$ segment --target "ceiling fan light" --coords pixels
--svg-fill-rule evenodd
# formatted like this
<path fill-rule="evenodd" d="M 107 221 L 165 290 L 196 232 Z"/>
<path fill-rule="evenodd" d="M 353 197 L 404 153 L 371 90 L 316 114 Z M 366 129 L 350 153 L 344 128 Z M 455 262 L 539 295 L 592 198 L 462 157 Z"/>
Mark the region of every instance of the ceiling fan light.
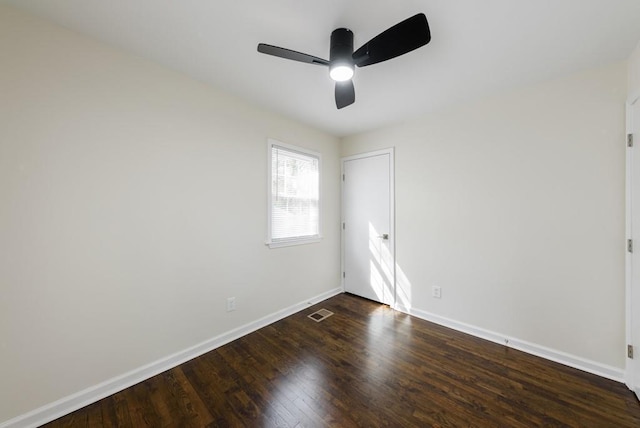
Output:
<path fill-rule="evenodd" d="M 354 74 L 354 70 L 352 66 L 344 65 L 337 65 L 330 68 L 330 77 L 335 81 L 340 82 L 350 80 Z"/>

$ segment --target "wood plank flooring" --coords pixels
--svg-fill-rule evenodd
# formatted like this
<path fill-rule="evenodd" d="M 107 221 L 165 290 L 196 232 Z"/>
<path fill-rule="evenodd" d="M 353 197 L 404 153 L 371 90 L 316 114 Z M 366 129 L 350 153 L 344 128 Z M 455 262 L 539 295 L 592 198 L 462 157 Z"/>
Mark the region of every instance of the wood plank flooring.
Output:
<path fill-rule="evenodd" d="M 50 427 L 454 427 L 640 427 L 640 404 L 624 385 L 457 332 L 395 311 L 365 299 L 343 294 L 330 299 L 46 425 Z M 318 324 L 306 316 L 321 307 L 335 313 Z"/>

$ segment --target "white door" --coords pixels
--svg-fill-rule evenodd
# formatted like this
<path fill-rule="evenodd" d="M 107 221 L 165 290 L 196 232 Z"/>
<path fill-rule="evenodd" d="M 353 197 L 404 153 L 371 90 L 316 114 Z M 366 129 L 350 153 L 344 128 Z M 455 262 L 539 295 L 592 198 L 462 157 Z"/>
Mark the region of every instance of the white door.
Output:
<path fill-rule="evenodd" d="M 395 270 L 394 231 L 393 149 L 386 150 L 343 158 L 343 281 L 345 291 L 360 296 L 393 306 L 395 299 Z"/>
<path fill-rule="evenodd" d="M 640 399 L 640 151 L 640 101 L 637 100 L 627 106 L 627 133 L 631 135 L 633 146 L 627 148 L 627 235 L 632 241 L 631 251 L 627 251 L 627 335 L 628 344 L 632 346 L 633 358 L 627 358 L 627 383 Z"/>

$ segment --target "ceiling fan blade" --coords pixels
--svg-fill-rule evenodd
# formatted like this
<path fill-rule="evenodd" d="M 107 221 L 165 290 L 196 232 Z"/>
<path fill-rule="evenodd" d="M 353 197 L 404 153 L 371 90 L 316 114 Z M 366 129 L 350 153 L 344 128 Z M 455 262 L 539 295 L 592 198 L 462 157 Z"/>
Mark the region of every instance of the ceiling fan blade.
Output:
<path fill-rule="evenodd" d="M 260 43 L 257 48 L 258 52 L 274 56 L 296 61 L 313 64 L 329 66 L 329 61 L 310 55 L 298 52 L 288 49 L 271 45 Z"/>
<path fill-rule="evenodd" d="M 349 80 L 341 82 L 336 82 L 335 89 L 335 95 L 336 105 L 338 109 L 345 107 L 354 103 L 355 101 L 355 92 L 354 85 L 352 80 Z"/>
<path fill-rule="evenodd" d="M 360 67 L 374 64 L 391 59 L 409 52 L 422 46 L 427 44 L 431 39 L 430 31 L 426 16 L 422 13 L 413 16 L 395 25 L 372 39 L 353 53 L 353 59 L 355 64 Z"/>

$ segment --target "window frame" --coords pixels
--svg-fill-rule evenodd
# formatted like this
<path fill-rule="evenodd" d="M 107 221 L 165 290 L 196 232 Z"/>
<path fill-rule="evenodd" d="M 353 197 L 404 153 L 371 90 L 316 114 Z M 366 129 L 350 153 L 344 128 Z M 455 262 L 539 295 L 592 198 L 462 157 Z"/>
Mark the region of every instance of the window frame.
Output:
<path fill-rule="evenodd" d="M 271 248 L 276 248 L 308 244 L 320 242 L 323 238 L 322 233 L 322 158 L 320 153 L 298 146 L 287 144 L 274 139 L 268 139 L 267 144 L 267 238 L 265 244 Z M 315 235 L 274 240 L 272 234 L 272 201 L 273 197 L 272 192 L 272 161 L 272 147 L 276 147 L 303 155 L 317 158 L 318 162 L 318 233 Z"/>

